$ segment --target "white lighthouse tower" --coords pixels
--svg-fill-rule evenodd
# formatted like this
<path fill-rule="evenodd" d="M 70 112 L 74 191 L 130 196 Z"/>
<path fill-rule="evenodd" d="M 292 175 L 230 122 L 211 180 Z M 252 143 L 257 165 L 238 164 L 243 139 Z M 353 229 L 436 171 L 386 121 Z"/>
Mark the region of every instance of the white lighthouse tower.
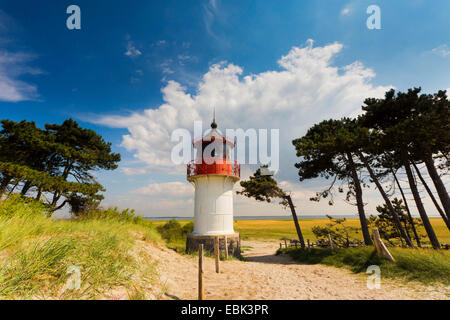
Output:
<path fill-rule="evenodd" d="M 197 152 L 195 158 L 187 167 L 187 180 L 195 186 L 194 232 L 188 235 L 186 246 L 187 250 L 191 252 L 198 250 L 198 245 L 202 243 L 206 250 L 212 251 L 215 237 L 219 237 L 222 250 L 226 247 L 224 242 L 226 238 L 229 253 L 236 256 L 240 256 L 239 234 L 234 232 L 233 223 L 233 187 L 236 182 L 240 180 L 240 164 L 232 159 L 232 149 L 235 148 L 235 142 L 230 141 L 223 137 L 217 129 L 217 125 L 213 119 L 210 131 L 200 139 L 193 141 L 193 145 Z"/>

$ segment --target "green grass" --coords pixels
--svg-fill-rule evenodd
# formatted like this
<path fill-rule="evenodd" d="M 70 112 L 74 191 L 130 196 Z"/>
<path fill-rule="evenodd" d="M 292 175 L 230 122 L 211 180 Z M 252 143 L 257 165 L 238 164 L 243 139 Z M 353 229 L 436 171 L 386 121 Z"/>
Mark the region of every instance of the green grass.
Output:
<path fill-rule="evenodd" d="M 152 226 L 144 221 L 129 219 L 129 214 L 104 217 L 98 215 L 76 221 L 57 221 L 47 217 L 45 208 L 36 202 L 27 202 L 17 197 L 6 201 L 0 201 L 0 299 L 54 298 L 59 299 L 89 299 L 108 298 L 108 292 L 125 291 L 129 298 L 141 297 L 143 289 L 157 280 L 154 261 L 144 252 L 136 252 L 135 243 L 137 239 L 152 242 L 161 242 L 160 236 Z M 71 275 L 68 271 L 70 266 L 75 266 L 81 270 L 81 288 L 77 290 L 69 290 L 66 285 Z"/>
<path fill-rule="evenodd" d="M 384 258 L 378 257 L 374 251 L 373 247 L 362 248 L 330 249 L 314 248 L 309 251 L 293 248 L 279 249 L 277 254 L 288 254 L 294 259 L 298 261 L 310 264 L 322 264 L 350 269 L 353 273 L 365 273 L 369 265 L 376 265 L 380 266 L 381 276 L 391 278 L 401 278 L 408 281 L 415 280 L 425 284 L 442 283 L 446 285 L 450 285 L 450 252 L 445 250 L 417 249 L 388 248 L 396 261 L 392 262 Z"/>
<path fill-rule="evenodd" d="M 235 230 L 240 233 L 243 240 L 279 240 L 283 238 L 293 239 L 297 239 L 297 235 L 294 224 L 292 220 L 240 220 L 235 223 Z M 327 219 L 300 219 L 299 222 L 304 238 L 313 241 L 317 240 L 311 230 L 315 226 L 324 226 L 330 221 Z M 450 233 L 441 218 L 431 218 L 430 220 L 440 242 L 450 244 Z M 359 219 L 347 219 L 346 226 L 360 228 L 360 224 Z M 362 236 L 361 232 L 352 234 L 354 237 L 362 240 Z M 424 234 L 426 232 L 422 230 Z"/>
<path fill-rule="evenodd" d="M 239 220 L 234 223 L 235 230 L 240 233 L 242 240 L 279 240 L 283 238 L 292 239 L 297 239 L 296 229 L 292 220 Z M 305 241 L 307 238 L 314 242 L 316 239 L 311 229 L 315 226 L 324 226 L 330 221 L 327 219 L 300 219 L 299 221 Z M 441 218 L 431 218 L 430 221 L 440 242 L 444 244 L 450 244 L 450 233 L 445 224 Z M 346 224 L 347 226 L 360 228 L 360 223 L 359 219 L 347 219 Z M 156 226 L 166 224 L 166 221 L 156 221 L 152 223 Z M 351 235 L 361 240 L 362 240 L 362 234 L 361 232 Z M 193 221 L 184 220 L 186 221 L 178 221 L 183 226 Z M 424 234 L 426 232 L 422 230 Z"/>

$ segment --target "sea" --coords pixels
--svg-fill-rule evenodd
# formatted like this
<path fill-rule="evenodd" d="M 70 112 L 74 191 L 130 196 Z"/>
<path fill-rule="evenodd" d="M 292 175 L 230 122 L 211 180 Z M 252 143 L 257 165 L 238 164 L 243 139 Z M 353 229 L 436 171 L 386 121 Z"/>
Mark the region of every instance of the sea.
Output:
<path fill-rule="evenodd" d="M 292 220 L 292 215 L 286 215 L 284 216 L 234 216 L 233 220 Z M 142 217 L 146 220 L 157 221 L 165 221 L 173 219 L 181 221 L 192 220 L 195 218 L 193 217 Z M 298 215 L 298 219 L 300 220 L 323 219 L 327 219 L 327 216 L 323 215 Z M 332 218 L 341 218 L 354 219 L 359 217 L 356 215 L 333 215 Z"/>

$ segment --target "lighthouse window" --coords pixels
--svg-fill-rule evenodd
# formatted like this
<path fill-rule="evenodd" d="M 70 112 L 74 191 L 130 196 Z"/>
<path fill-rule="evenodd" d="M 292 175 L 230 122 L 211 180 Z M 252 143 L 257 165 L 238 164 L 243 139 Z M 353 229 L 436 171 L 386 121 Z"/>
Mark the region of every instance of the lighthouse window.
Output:
<path fill-rule="evenodd" d="M 231 160 L 232 156 L 232 152 L 231 154 L 232 151 L 231 146 L 227 144 L 225 144 L 225 157 L 226 159 Z"/>

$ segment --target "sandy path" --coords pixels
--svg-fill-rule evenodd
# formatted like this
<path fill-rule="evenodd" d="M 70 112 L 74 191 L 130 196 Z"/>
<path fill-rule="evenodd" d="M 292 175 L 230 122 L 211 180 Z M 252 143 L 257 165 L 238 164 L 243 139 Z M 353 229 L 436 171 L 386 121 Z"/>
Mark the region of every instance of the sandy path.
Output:
<path fill-rule="evenodd" d="M 214 260 L 210 258 L 205 258 L 204 277 L 205 295 L 207 299 L 231 300 L 240 299 L 273 299 L 277 300 L 298 299 L 306 300 L 311 299 L 449 299 L 449 287 L 434 288 L 422 286 L 418 284 L 406 284 L 388 279 L 382 279 L 380 290 L 369 290 L 366 286 L 367 275 L 356 275 L 344 269 L 317 265 L 304 265 L 294 261 L 286 255 L 274 256 L 278 243 L 271 242 L 243 241 L 243 245 L 253 247 L 243 254 L 249 261 L 229 261 L 221 262 L 221 274 L 216 274 Z M 161 279 L 166 286 L 167 294 L 164 296 L 168 299 L 197 299 L 197 277 L 198 273 L 196 257 L 182 256 L 166 248 L 148 247 L 149 253 L 159 261 L 158 267 Z"/>

